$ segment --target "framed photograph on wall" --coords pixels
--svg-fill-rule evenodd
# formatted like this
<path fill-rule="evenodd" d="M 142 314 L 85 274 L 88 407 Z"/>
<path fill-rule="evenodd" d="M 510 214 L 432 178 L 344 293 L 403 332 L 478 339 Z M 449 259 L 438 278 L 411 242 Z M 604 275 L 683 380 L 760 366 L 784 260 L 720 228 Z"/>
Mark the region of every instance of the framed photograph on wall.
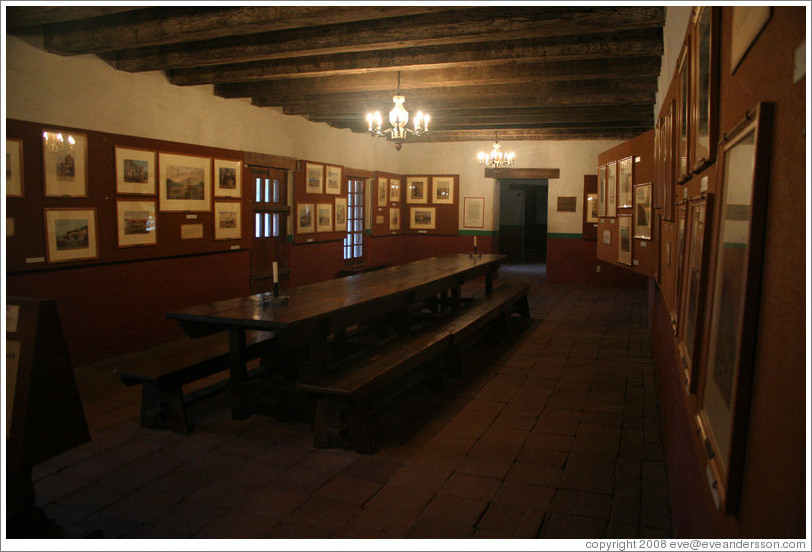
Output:
<path fill-rule="evenodd" d="M 203 239 L 204 233 L 203 224 L 199 223 L 195 223 L 191 224 L 180 224 L 180 234 L 181 240 Z"/>
<path fill-rule="evenodd" d="M 606 165 L 598 167 L 598 173 L 597 212 L 598 217 L 602 217 L 606 216 L 606 189 L 607 169 Z"/>
<path fill-rule="evenodd" d="M 153 245 L 157 244 L 156 209 L 156 201 L 119 200 L 117 204 L 118 238 L 118 247 L 123 247 Z"/>
<path fill-rule="evenodd" d="M 612 218 L 617 216 L 618 199 L 617 194 L 618 190 L 617 173 L 618 162 L 612 162 L 607 165 L 606 203 L 606 210 L 605 217 Z"/>
<path fill-rule="evenodd" d="M 340 198 L 335 198 L 335 231 L 347 231 L 347 198 L 342 197 Z"/>
<path fill-rule="evenodd" d="M 214 232 L 215 240 L 241 239 L 241 213 L 242 203 L 237 201 L 232 201 L 228 202 L 214 202 Z"/>
<path fill-rule="evenodd" d="M 399 178 L 389 178 L 389 201 L 392 203 L 398 203 L 401 201 L 400 196 L 400 187 L 401 183 Z"/>
<path fill-rule="evenodd" d="M 6 141 L 6 197 L 24 197 L 23 156 L 23 142 L 21 139 L 7 138 Z"/>
<path fill-rule="evenodd" d="M 586 195 L 585 212 L 585 222 L 589 224 L 598 222 L 598 193 L 589 193 Z"/>
<path fill-rule="evenodd" d="M 690 177 L 692 167 L 691 163 L 689 146 L 691 119 L 691 97 L 692 91 L 690 73 L 691 68 L 690 49 L 690 35 L 689 35 L 678 60 L 676 78 L 678 85 L 677 93 L 678 97 L 678 109 L 676 122 L 677 134 L 676 154 L 677 164 L 677 183 L 681 183 Z"/>
<path fill-rule="evenodd" d="M 436 225 L 436 208 L 432 207 L 412 207 L 410 210 L 410 229 L 435 229 Z"/>
<path fill-rule="evenodd" d="M 484 197 L 465 197 L 463 200 L 463 227 L 468 228 L 484 228 Z"/>
<path fill-rule="evenodd" d="M 48 263 L 54 263 L 93 259 L 98 258 L 96 212 L 96 208 L 45 208 L 45 217 Z"/>
<path fill-rule="evenodd" d="M 155 195 L 156 191 L 156 151 L 146 149 L 115 146 L 116 180 L 116 194 Z"/>
<path fill-rule="evenodd" d="M 317 232 L 330 232 L 334 231 L 333 224 L 333 217 L 332 204 L 316 204 L 317 216 Z"/>
<path fill-rule="evenodd" d="M 207 157 L 191 155 L 166 153 L 159 153 L 159 168 L 160 212 L 211 212 L 211 158 Z"/>
<path fill-rule="evenodd" d="M 390 208 L 389 227 L 390 231 L 396 231 L 400 230 L 401 226 L 400 219 L 400 208 Z"/>
<path fill-rule="evenodd" d="M 632 215 L 618 215 L 618 222 L 619 235 L 618 244 L 618 262 L 627 265 L 632 265 Z"/>
<path fill-rule="evenodd" d="M 46 197 L 87 197 L 87 139 L 85 134 L 58 130 L 43 130 L 43 172 Z"/>
<path fill-rule="evenodd" d="M 428 181 L 427 177 L 407 177 L 407 197 L 406 199 L 407 203 L 416 204 L 423 204 L 427 203 L 428 191 Z"/>
<path fill-rule="evenodd" d="M 378 207 L 386 207 L 388 194 L 389 182 L 388 178 L 383 178 L 379 177 L 377 180 L 377 195 L 376 193 Z"/>
<path fill-rule="evenodd" d="M 241 198 L 241 193 L 242 162 L 238 160 L 229 160 L 214 158 L 215 197 L 222 197 Z"/>
<path fill-rule="evenodd" d="M 694 58 L 692 64 L 695 74 L 694 81 L 696 89 L 694 96 L 694 129 L 693 133 L 694 147 L 694 173 L 698 172 L 715 160 L 718 137 L 718 99 L 720 35 L 719 35 L 720 7 L 700 6 L 694 8 L 696 17 L 693 35 L 694 42 L 693 51 Z"/>
<path fill-rule="evenodd" d="M 305 187 L 305 192 L 309 194 L 323 194 L 324 166 L 320 164 L 307 162 L 305 165 L 305 176 L 306 180 Z"/>
<path fill-rule="evenodd" d="M 771 17 L 771 6 L 732 6 L 730 50 L 730 73 L 733 74 L 751 46 Z"/>
<path fill-rule="evenodd" d="M 454 177 L 436 177 L 436 176 L 432 178 L 432 188 L 433 192 L 432 197 L 432 202 L 436 204 L 454 204 Z"/>
<path fill-rule="evenodd" d="M 617 180 L 618 198 L 618 208 L 628 208 L 633 206 L 633 159 L 631 156 L 617 161 L 617 170 L 618 176 Z"/>
<path fill-rule="evenodd" d="M 343 170 L 342 166 L 326 165 L 325 169 L 326 173 L 325 193 L 336 195 L 341 195 L 341 186 Z"/>
<path fill-rule="evenodd" d="M 314 204 L 297 204 L 296 209 L 296 232 L 300 234 L 312 233 L 315 232 L 314 207 Z"/>
<path fill-rule="evenodd" d="M 715 263 L 710 280 L 710 316 L 705 336 L 703 378 L 698 394 L 699 411 L 697 420 L 708 456 L 709 482 L 719 508 L 727 514 L 734 514 L 738 511 L 743 475 L 753 373 L 756 353 L 764 238 L 766 227 L 766 198 L 769 189 L 772 116 L 772 105 L 763 103 L 747 114 L 746 119 L 726 135 L 725 141 L 720 144 L 720 159 L 718 163 L 718 198 L 715 219 L 718 223 L 715 233 Z"/>
<path fill-rule="evenodd" d="M 634 188 L 634 238 L 639 239 L 652 239 L 652 183 L 638 184 Z"/>

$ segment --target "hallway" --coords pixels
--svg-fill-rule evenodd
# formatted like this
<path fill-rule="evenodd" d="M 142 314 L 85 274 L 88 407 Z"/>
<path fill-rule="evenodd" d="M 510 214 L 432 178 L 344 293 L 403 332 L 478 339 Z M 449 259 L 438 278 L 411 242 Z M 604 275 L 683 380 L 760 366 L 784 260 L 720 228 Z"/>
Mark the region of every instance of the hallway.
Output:
<path fill-rule="evenodd" d="M 38 501 L 48 516 L 73 533 L 98 529 L 107 538 L 611 538 L 672 536 L 667 472 L 662 445 L 655 374 L 648 337 L 646 291 L 545 285 L 541 265 L 504 265 L 500 271 L 500 279 L 530 282 L 531 323 L 514 322 L 514 339 L 500 347 L 480 343 L 465 353 L 465 378 L 448 378 L 442 394 L 420 384 L 388 407 L 380 432 L 380 451 L 370 457 L 343 450 L 312 448 L 310 427 L 306 421 L 283 422 L 261 415 L 233 422 L 224 395 L 189 410 L 194 427 L 188 436 L 138 427 L 140 389 L 125 388 L 109 371 L 76 370 L 93 441 L 35 466 L 34 475 Z"/>

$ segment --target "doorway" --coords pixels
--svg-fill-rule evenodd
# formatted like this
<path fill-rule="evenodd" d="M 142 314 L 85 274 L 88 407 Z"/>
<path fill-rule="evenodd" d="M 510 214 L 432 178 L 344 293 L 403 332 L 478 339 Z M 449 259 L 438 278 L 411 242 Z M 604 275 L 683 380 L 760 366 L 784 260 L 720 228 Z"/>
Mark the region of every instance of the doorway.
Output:
<path fill-rule="evenodd" d="M 500 179 L 500 220 L 499 249 L 501 253 L 507 255 L 509 262 L 536 263 L 545 263 L 547 248 L 547 213 L 549 185 L 546 179 L 531 180 L 525 179 Z"/>

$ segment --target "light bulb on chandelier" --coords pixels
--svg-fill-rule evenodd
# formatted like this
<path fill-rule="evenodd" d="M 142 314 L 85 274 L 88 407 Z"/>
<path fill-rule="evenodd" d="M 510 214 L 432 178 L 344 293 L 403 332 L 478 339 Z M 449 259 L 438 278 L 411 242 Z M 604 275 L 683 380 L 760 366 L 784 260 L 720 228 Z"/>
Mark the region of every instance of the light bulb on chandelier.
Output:
<path fill-rule="evenodd" d="M 489 168 L 493 168 L 496 169 L 513 165 L 515 158 L 515 152 L 502 152 L 498 139 L 498 133 L 496 133 L 496 139 L 492 146 L 492 151 L 489 153 L 479 152 L 478 157 L 479 164 Z"/>

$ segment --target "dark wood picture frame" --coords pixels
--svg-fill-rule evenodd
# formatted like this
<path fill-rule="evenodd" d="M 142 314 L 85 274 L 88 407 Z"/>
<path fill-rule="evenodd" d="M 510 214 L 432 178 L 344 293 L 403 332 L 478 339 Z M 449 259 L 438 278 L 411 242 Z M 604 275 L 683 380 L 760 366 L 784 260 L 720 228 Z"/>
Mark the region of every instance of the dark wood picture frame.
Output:
<path fill-rule="evenodd" d="M 597 190 L 598 198 L 598 217 L 606 217 L 606 207 L 607 175 L 607 165 L 598 166 L 598 186 Z"/>
<path fill-rule="evenodd" d="M 697 173 L 715 161 L 718 138 L 719 57 L 720 45 L 720 7 L 700 6 L 694 8 L 692 62 L 694 93 L 692 125 L 693 147 L 693 172 Z"/>
<path fill-rule="evenodd" d="M 690 157 L 692 109 L 691 95 L 693 90 L 691 83 L 691 35 L 689 31 L 678 60 L 675 80 L 678 86 L 677 93 L 678 108 L 676 122 L 676 162 L 677 175 L 676 182 L 681 183 L 690 178 L 692 171 L 692 161 Z"/>
<path fill-rule="evenodd" d="M 684 203 L 677 205 L 674 229 L 675 233 L 674 286 L 674 291 L 672 321 L 675 335 L 678 329 L 681 312 L 683 286 L 685 249 L 687 226 L 687 213 L 686 204 Z"/>
<path fill-rule="evenodd" d="M 711 276 L 703 351 L 702 380 L 699 385 L 696 419 L 707 455 L 710 486 L 718 507 L 727 514 L 737 514 L 741 495 L 745 460 L 747 428 L 756 351 L 759 307 L 771 152 L 772 104 L 760 103 L 721 142 L 720 159 L 717 163 L 719 193 L 715 214 L 713 269 Z"/>

